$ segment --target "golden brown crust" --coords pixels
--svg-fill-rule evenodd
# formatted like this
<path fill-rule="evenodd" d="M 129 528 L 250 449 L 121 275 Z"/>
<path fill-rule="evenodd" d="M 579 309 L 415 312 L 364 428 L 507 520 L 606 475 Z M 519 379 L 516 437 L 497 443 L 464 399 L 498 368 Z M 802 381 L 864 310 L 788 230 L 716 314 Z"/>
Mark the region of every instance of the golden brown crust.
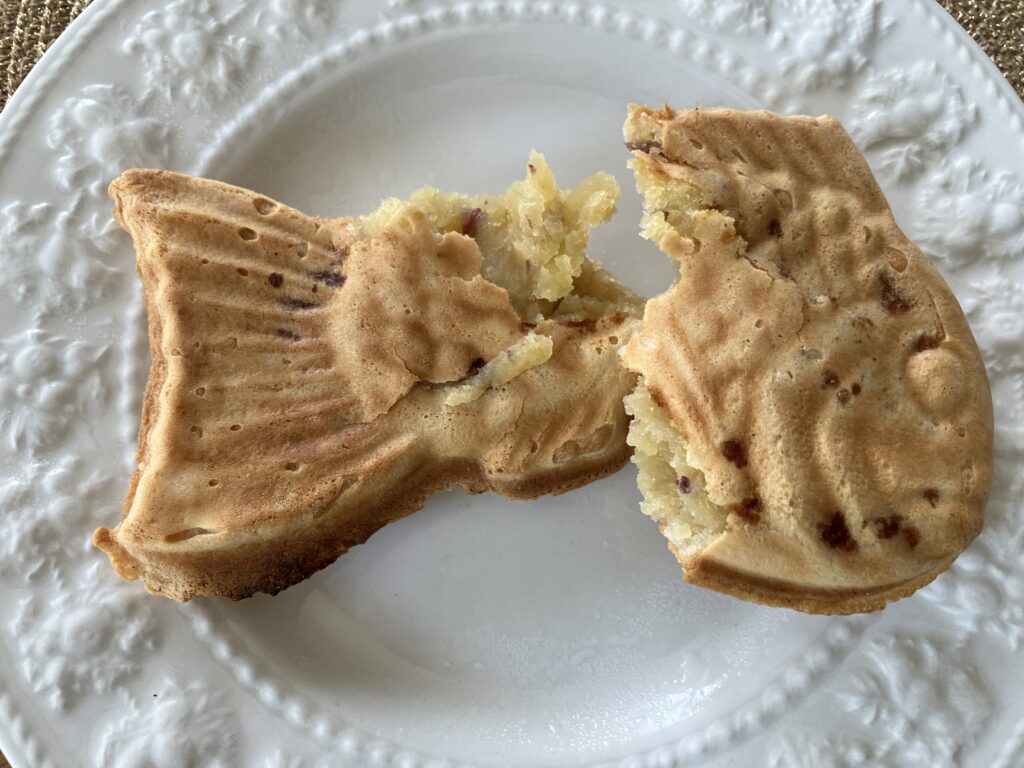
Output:
<path fill-rule="evenodd" d="M 614 314 L 588 324 L 547 320 L 533 330 L 553 339 L 550 360 L 466 405 L 446 408 L 444 380 L 457 380 L 525 333 L 503 290 L 479 278 L 479 254 L 471 239 L 454 234 L 435 239 L 413 212 L 383 237 L 363 242 L 347 220 L 317 220 L 238 187 L 157 171 L 131 171 L 112 184 L 117 219 L 133 234 L 149 312 L 152 369 L 144 400 L 137 468 L 129 488 L 124 517 L 115 529 L 98 528 L 93 538 L 124 578 L 142 578 L 148 590 L 184 601 L 197 594 L 241 598 L 258 591 L 276 592 L 323 567 L 384 525 L 418 509 L 433 492 L 459 484 L 472 492 L 491 490 L 520 499 L 567 490 L 618 469 L 628 456 L 621 399 L 634 377 L 616 364 L 613 338 L 625 340 L 635 320 Z"/>
<path fill-rule="evenodd" d="M 836 120 L 728 110 L 654 110 L 634 107 L 624 130 L 639 172 L 699 189 L 700 209 L 685 217 L 686 232 L 668 231 L 659 244 L 679 265 L 679 280 L 670 291 L 648 303 L 642 328 L 623 351 L 626 365 L 641 374 L 653 397 L 686 441 L 689 462 L 703 473 L 709 499 L 730 516 L 724 533 L 695 550 L 675 547 L 690 581 L 754 601 L 820 613 L 875 609 L 922 586 L 947 567 L 980 531 L 991 482 L 993 429 L 990 391 L 981 358 L 960 307 L 934 266 L 901 232 L 865 161 Z M 756 505 L 757 515 L 732 513 Z"/>
<path fill-rule="evenodd" d="M 837 589 L 803 588 L 797 582 L 752 576 L 748 573 L 736 570 L 723 563 L 708 559 L 681 557 L 676 551 L 677 557 L 683 565 L 686 582 L 733 596 L 746 601 L 768 606 L 788 608 L 811 614 L 843 615 L 881 610 L 889 602 L 909 596 L 932 581 L 948 568 L 954 558 L 910 579 L 893 584 L 876 586 L 866 589 Z"/>

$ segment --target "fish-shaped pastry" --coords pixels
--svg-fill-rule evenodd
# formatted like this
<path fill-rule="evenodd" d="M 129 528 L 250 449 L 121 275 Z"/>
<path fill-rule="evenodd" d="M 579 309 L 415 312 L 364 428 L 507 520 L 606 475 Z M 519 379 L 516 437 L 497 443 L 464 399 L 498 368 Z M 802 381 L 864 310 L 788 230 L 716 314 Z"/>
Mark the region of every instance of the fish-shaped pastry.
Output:
<path fill-rule="evenodd" d="M 589 229 L 613 213 L 619 192 L 612 178 L 599 173 L 568 192 L 560 191 L 543 157 L 532 155 L 526 177 L 502 195 L 473 198 L 424 189 L 405 202 L 390 200 L 366 218 L 313 218 L 256 193 L 218 182 L 157 170 L 129 170 L 111 184 L 116 218 L 133 237 L 147 307 L 152 364 L 142 412 L 137 462 L 119 525 L 96 530 L 93 539 L 124 579 L 141 579 L 149 591 L 182 601 L 201 594 L 241 599 L 258 592 L 276 593 L 321 569 L 385 525 L 419 509 L 431 494 L 455 486 L 525 499 L 574 488 L 618 469 L 629 458 L 623 400 L 636 378 L 619 364 L 616 352 L 634 328 L 643 303 L 584 255 Z"/>
<path fill-rule="evenodd" d="M 857 147 L 835 119 L 728 110 L 681 110 L 631 107 L 624 131 L 639 189 L 646 200 L 642 230 L 676 263 L 678 278 L 670 290 L 647 303 L 641 328 L 622 350 L 624 363 L 641 378 L 627 401 L 644 510 L 657 521 L 690 582 L 759 603 L 818 613 L 847 613 L 877 609 L 924 586 L 945 569 L 980 531 L 992 479 L 993 421 L 991 394 L 980 354 L 959 304 L 933 264 L 897 227 L 888 204 Z"/>

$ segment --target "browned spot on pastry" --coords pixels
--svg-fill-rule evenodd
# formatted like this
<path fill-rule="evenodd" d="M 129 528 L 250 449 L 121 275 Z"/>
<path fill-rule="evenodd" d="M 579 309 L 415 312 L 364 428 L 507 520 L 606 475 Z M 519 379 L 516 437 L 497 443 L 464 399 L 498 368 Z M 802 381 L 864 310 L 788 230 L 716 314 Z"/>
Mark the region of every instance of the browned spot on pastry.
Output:
<path fill-rule="evenodd" d="M 934 488 L 926 488 L 923 493 L 923 497 L 927 500 L 932 508 L 935 508 L 940 498 L 940 494 L 938 490 Z"/>
<path fill-rule="evenodd" d="M 291 298 L 284 301 L 284 304 L 286 308 L 292 311 L 303 311 L 312 309 L 318 306 L 316 303 L 300 299 Z"/>
<path fill-rule="evenodd" d="M 312 279 L 316 282 L 321 283 L 332 288 L 337 288 L 342 286 L 345 281 L 345 276 L 337 272 L 331 271 L 320 271 L 312 273 Z"/>
<path fill-rule="evenodd" d="M 680 492 L 684 494 L 689 494 L 692 490 L 692 484 L 689 478 L 685 475 L 678 478 L 676 484 Z"/>
<path fill-rule="evenodd" d="M 876 535 L 881 539 L 890 539 L 900 532 L 902 518 L 898 515 L 890 515 L 884 517 L 874 518 L 871 522 L 875 529 Z"/>
<path fill-rule="evenodd" d="M 740 442 L 733 440 L 728 440 L 722 443 L 721 448 L 722 455 L 729 461 L 739 468 L 747 467 L 747 459 L 744 447 Z"/>
<path fill-rule="evenodd" d="M 783 233 L 780 221 L 777 219 L 772 219 L 768 225 L 768 233 L 776 238 L 781 237 Z"/>
<path fill-rule="evenodd" d="M 913 348 L 915 352 L 921 352 L 938 348 L 945 335 L 941 334 L 923 334 L 917 338 Z"/>
<path fill-rule="evenodd" d="M 880 294 L 881 302 L 885 310 L 892 314 L 902 314 L 910 311 L 911 305 L 899 294 L 887 275 L 883 274 L 880 278 Z"/>
<path fill-rule="evenodd" d="M 852 536 L 842 513 L 837 511 L 825 522 L 819 525 L 821 538 L 829 547 L 842 551 L 850 552 L 857 548 L 857 542 Z"/>
<path fill-rule="evenodd" d="M 840 381 L 837 375 L 831 371 L 826 371 L 824 375 L 823 384 L 823 388 L 834 388 L 839 385 Z"/>
<path fill-rule="evenodd" d="M 905 526 L 902 530 L 903 538 L 911 549 L 915 548 L 919 542 L 919 534 L 917 529 L 913 526 Z"/>
<path fill-rule="evenodd" d="M 858 383 L 854 383 L 851 387 L 851 393 L 855 396 L 859 395 L 862 391 L 861 385 Z"/>
<path fill-rule="evenodd" d="M 268 283 L 273 287 L 278 288 L 282 286 L 284 281 L 283 275 L 276 273 L 271 273 L 268 277 Z"/>
<path fill-rule="evenodd" d="M 287 329 L 283 328 L 278 328 L 276 331 L 276 335 L 281 338 L 291 341 L 297 341 L 301 340 L 301 336 Z"/>
<path fill-rule="evenodd" d="M 746 522 L 752 525 L 757 525 L 760 521 L 761 500 L 755 496 L 743 501 L 733 507 L 733 511 L 742 519 Z"/>
<path fill-rule="evenodd" d="M 660 157 L 664 157 L 662 144 L 653 140 L 648 141 L 628 142 L 625 145 L 628 150 L 633 151 L 639 151 L 643 153 Z"/>
<path fill-rule="evenodd" d="M 467 379 L 475 375 L 487 363 L 482 357 L 475 357 L 470 363 L 467 369 L 467 371 L 463 379 Z"/>

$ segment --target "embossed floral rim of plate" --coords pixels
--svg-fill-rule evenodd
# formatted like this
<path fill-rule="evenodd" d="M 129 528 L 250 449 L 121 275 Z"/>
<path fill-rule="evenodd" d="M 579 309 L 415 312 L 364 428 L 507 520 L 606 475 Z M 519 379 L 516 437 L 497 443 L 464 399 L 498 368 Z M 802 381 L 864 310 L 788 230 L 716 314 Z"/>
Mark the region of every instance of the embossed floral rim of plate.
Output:
<path fill-rule="evenodd" d="M 617 5 L 521 0 L 461 3 L 254 0 L 97 0 L 47 54 L 0 118 L 0 257 L 3 261 L 0 373 L 0 746 L 16 768 L 143 765 L 309 767 L 772 765 L 992 766 L 1024 765 L 1024 655 L 1024 529 L 1019 516 L 1024 444 L 1024 108 L 982 53 L 930 0 L 636 1 Z M 87 539 L 95 525 L 116 520 L 133 459 L 138 410 L 148 362 L 143 313 L 129 240 L 111 224 L 105 187 L 126 166 L 166 167 L 240 183 L 319 215 L 355 214 L 424 183 L 471 192 L 502 189 L 521 174 L 530 147 L 543 151 L 566 184 L 600 168 L 616 173 L 625 191 L 618 216 L 594 236 L 592 253 L 649 296 L 669 284 L 668 261 L 636 236 L 640 210 L 619 137 L 627 101 L 722 105 L 838 115 L 865 151 L 907 232 L 934 256 L 966 309 L 989 365 L 997 411 L 997 478 L 985 532 L 949 572 L 913 597 L 865 618 L 822 618 L 756 607 L 686 585 L 653 524 L 640 514 L 632 468 L 571 494 L 530 503 L 446 493 L 311 579 L 273 598 L 174 604 L 119 580 Z"/>

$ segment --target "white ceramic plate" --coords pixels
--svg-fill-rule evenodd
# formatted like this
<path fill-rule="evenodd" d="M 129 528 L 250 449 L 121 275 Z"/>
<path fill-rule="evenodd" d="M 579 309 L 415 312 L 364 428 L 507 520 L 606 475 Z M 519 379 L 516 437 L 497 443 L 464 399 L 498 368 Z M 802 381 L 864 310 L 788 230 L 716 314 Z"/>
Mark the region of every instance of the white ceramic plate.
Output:
<path fill-rule="evenodd" d="M 510 0 L 458 4 L 258 0 L 97 0 L 48 53 L 0 117 L 0 407 L 0 746 L 17 768 L 226 766 L 494 766 L 978 766 L 1023 766 L 1024 527 L 1019 516 L 1024 448 L 1024 107 L 979 50 L 930 0 L 852 3 L 847 0 L 636 0 L 619 6 Z M 566 496 L 529 503 L 445 493 L 311 579 L 273 598 L 177 605 L 120 581 L 87 539 L 94 525 L 116 521 L 130 469 L 147 352 L 131 243 L 111 225 L 104 187 L 123 168 L 140 165 L 172 168 L 243 184 L 318 215 L 356 214 L 425 183 L 471 192 L 502 189 L 520 175 L 530 147 L 544 151 L 565 184 L 601 168 L 615 173 L 626 191 L 618 216 L 593 239 L 592 253 L 647 295 L 664 289 L 671 273 L 664 258 L 636 236 L 639 208 L 619 136 L 627 101 L 727 105 L 838 115 L 868 155 L 906 230 L 937 259 L 967 310 L 989 365 L 996 399 L 998 474 L 986 530 L 952 570 L 924 591 L 873 616 L 829 619 L 755 607 L 685 585 L 655 526 L 640 513 L 632 468 Z"/>

